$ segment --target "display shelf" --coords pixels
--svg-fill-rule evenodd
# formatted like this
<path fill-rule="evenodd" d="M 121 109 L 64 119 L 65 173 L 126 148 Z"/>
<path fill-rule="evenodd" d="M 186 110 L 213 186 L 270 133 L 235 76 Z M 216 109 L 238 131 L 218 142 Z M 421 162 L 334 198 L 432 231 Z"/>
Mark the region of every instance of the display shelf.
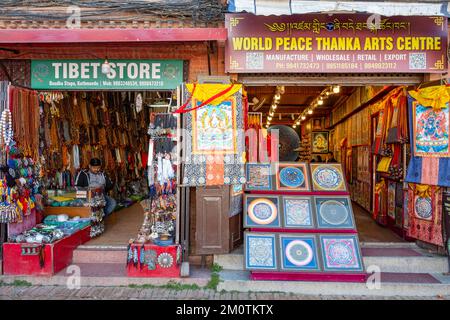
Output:
<path fill-rule="evenodd" d="M 65 214 L 69 216 L 71 218 L 78 216 L 81 218 L 90 218 L 91 216 L 91 208 L 89 207 L 50 207 L 48 206 L 44 208 L 43 216 Z"/>

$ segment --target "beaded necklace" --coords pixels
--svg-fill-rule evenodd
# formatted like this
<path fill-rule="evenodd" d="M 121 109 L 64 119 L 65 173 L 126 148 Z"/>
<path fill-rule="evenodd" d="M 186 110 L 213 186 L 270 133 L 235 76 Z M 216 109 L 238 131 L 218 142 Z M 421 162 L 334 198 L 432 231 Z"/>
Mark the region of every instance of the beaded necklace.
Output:
<path fill-rule="evenodd" d="M 10 111 L 7 107 L 2 113 L 0 121 L 0 130 L 2 137 L 4 146 L 10 146 L 13 136 L 12 120 L 12 116 Z"/>

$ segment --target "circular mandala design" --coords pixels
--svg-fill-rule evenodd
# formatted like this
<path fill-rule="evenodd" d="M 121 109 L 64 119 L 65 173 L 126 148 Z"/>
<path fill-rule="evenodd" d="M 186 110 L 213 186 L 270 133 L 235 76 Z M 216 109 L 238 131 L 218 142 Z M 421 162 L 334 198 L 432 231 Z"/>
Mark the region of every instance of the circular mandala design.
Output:
<path fill-rule="evenodd" d="M 299 187 L 304 183 L 305 179 L 303 172 L 299 168 L 293 167 L 284 167 L 280 172 L 280 182 L 284 185 L 291 188 L 295 188 Z"/>
<path fill-rule="evenodd" d="M 432 209 L 431 198 L 417 197 L 415 203 L 415 209 L 416 215 L 420 218 L 429 220 L 432 216 Z"/>
<path fill-rule="evenodd" d="M 343 181 L 339 171 L 332 167 L 317 167 L 313 174 L 314 179 L 319 186 L 323 189 L 329 189 L 334 190 L 338 189 L 341 185 Z"/>
<path fill-rule="evenodd" d="M 168 268 L 172 266 L 173 264 L 173 257 L 168 253 L 161 253 L 158 257 L 158 264 L 163 268 Z"/>
<path fill-rule="evenodd" d="M 330 262 L 334 265 L 348 265 L 352 263 L 353 259 L 353 253 L 352 249 L 348 244 L 341 242 L 338 242 L 330 244 L 328 251 L 328 256 L 330 260 Z"/>
<path fill-rule="evenodd" d="M 346 222 L 348 218 L 349 213 L 345 205 L 338 201 L 334 200 L 328 200 L 323 202 L 320 206 L 320 214 L 323 219 L 329 224 L 334 225 L 340 225 Z"/>
<path fill-rule="evenodd" d="M 271 201 L 267 199 L 254 199 L 248 207 L 248 214 L 251 220 L 258 224 L 266 225 L 272 223 L 276 218 L 278 213 L 275 204 Z"/>
<path fill-rule="evenodd" d="M 304 241 L 300 240 L 294 240 L 289 243 L 286 247 L 285 252 L 287 259 L 293 264 L 297 266 L 303 266 L 307 265 L 312 261 L 313 257 L 313 251 L 310 245 Z"/>

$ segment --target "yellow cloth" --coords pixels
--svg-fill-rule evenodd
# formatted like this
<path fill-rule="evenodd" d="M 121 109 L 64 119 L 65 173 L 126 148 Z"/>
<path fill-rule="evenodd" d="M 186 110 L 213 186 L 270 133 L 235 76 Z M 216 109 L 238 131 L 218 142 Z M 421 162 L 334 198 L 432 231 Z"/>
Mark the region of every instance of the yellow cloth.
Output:
<path fill-rule="evenodd" d="M 389 168 L 392 158 L 388 157 L 383 157 L 378 164 L 377 169 L 378 172 L 382 172 L 387 173 L 389 170 Z"/>
<path fill-rule="evenodd" d="M 444 85 L 440 86 L 434 86 L 421 89 L 417 90 L 412 90 L 408 93 L 422 105 L 426 107 L 432 107 L 435 111 L 439 111 L 443 108 L 446 108 L 446 103 L 450 101 L 450 88 Z"/>
<path fill-rule="evenodd" d="M 386 184 L 384 179 L 381 179 L 381 181 L 375 185 L 375 193 L 377 194 L 381 193 L 384 188 L 385 188 Z"/>
<path fill-rule="evenodd" d="M 66 201 L 71 201 L 75 199 L 73 198 L 66 197 L 60 196 L 55 196 L 53 197 L 48 197 L 51 199 L 55 201 L 61 202 Z"/>
<path fill-rule="evenodd" d="M 430 185 L 426 185 L 418 184 L 415 187 L 415 194 L 423 198 L 431 198 L 432 194 L 432 188 Z M 437 192 L 439 189 L 440 188 L 435 188 L 437 189 L 433 192 Z"/>
<path fill-rule="evenodd" d="M 231 84 L 196 84 L 195 90 L 193 94 L 193 98 L 198 101 L 204 102 L 213 96 L 229 88 L 230 88 Z M 209 103 L 211 105 L 218 105 L 225 100 L 237 92 L 242 89 L 242 84 L 234 84 L 230 91 Z M 192 94 L 193 89 L 195 84 L 185 84 L 188 90 Z"/>

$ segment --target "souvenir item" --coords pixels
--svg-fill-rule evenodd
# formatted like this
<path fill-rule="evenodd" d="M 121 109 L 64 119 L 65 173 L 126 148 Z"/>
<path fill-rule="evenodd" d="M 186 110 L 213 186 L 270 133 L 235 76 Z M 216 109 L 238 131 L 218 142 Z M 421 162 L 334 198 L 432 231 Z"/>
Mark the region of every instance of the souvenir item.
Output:
<path fill-rule="evenodd" d="M 312 132 L 312 145 L 311 152 L 314 153 L 328 153 L 329 148 L 328 147 L 328 131 L 323 131 L 325 132 Z"/>
<path fill-rule="evenodd" d="M 276 251 L 275 234 L 255 233 L 245 233 L 245 268 L 248 270 L 278 270 L 278 263 Z"/>
<path fill-rule="evenodd" d="M 183 180 L 184 185 L 194 186 L 217 185 L 244 184 L 245 180 L 244 164 L 245 160 L 244 153 L 244 121 L 241 85 L 206 85 L 186 85 L 184 99 L 191 107 L 189 112 L 184 113 L 186 129 L 190 134 L 187 138 L 185 152 L 186 157 Z M 220 94 L 219 98 L 213 100 L 210 104 L 203 106 L 215 93 Z"/>
<path fill-rule="evenodd" d="M 312 174 L 311 175 L 313 186 L 313 191 L 345 191 L 347 190 L 345 182 L 343 176 L 342 168 L 340 164 L 317 164 L 311 163 L 310 165 Z"/>
<path fill-rule="evenodd" d="M 246 190 L 272 190 L 272 181 L 271 164 L 253 163 L 246 163 Z"/>
<path fill-rule="evenodd" d="M 364 270 L 363 264 L 360 251 L 358 237 L 355 235 L 336 235 L 321 235 L 319 236 L 321 248 L 324 271 L 329 272 L 363 272 Z"/>
<path fill-rule="evenodd" d="M 173 264 L 173 256 L 168 253 L 165 252 L 158 255 L 158 265 L 163 268 L 170 268 Z"/>
<path fill-rule="evenodd" d="M 388 185 L 388 216 L 393 219 L 395 219 L 395 214 L 396 202 L 395 204 L 396 183 L 394 182 L 389 182 Z"/>
<path fill-rule="evenodd" d="M 317 247 L 316 239 L 314 235 L 306 235 L 280 234 L 279 237 L 280 242 L 281 264 L 281 269 L 285 270 L 300 271 L 320 271 L 319 257 Z"/>
<path fill-rule="evenodd" d="M 283 196 L 282 199 L 283 203 L 284 219 L 284 223 L 283 227 L 287 228 L 308 229 L 315 227 L 315 222 L 313 216 L 313 210 L 312 199 L 309 197 L 296 196 L 298 197 L 290 196 Z"/>
<path fill-rule="evenodd" d="M 315 198 L 315 202 L 317 214 L 318 229 L 356 229 L 354 221 L 350 198 L 347 196 L 335 196 L 331 197 L 317 196 Z"/>
<path fill-rule="evenodd" d="M 276 184 L 277 190 L 288 191 L 310 191 L 308 171 L 306 163 L 283 163 L 281 162 L 276 164 Z"/>
<path fill-rule="evenodd" d="M 145 265 L 147 265 L 148 270 L 155 270 L 156 268 L 156 260 L 157 254 L 155 250 L 145 250 L 144 253 L 144 257 Z"/>
<path fill-rule="evenodd" d="M 246 213 L 244 221 L 244 227 L 279 227 L 281 226 L 279 206 L 279 201 L 278 197 L 274 196 L 259 197 L 254 195 L 244 195 L 244 212 Z"/>

